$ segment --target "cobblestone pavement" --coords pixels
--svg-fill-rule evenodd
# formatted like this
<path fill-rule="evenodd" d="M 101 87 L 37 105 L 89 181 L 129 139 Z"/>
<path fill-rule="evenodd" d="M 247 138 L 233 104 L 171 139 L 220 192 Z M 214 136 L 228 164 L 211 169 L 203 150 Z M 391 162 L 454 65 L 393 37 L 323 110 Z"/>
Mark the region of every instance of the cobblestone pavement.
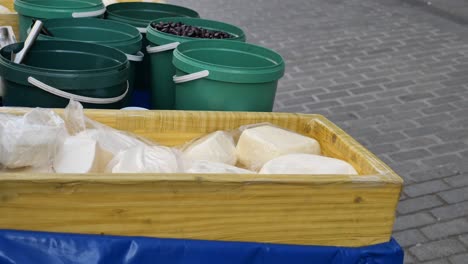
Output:
<path fill-rule="evenodd" d="M 287 64 L 287 73 L 279 84 L 275 111 L 292 112 L 321 113 L 339 125 L 375 153 L 405 179 L 406 185 L 398 210 L 398 216 L 394 229 L 394 236 L 406 250 L 406 263 L 457 264 L 468 263 L 468 27 L 424 11 L 420 6 L 410 5 L 401 0 L 267 0 L 247 1 L 182 0 L 170 2 L 188 6 L 198 10 L 203 17 L 225 21 L 241 26 L 248 32 L 248 41 L 272 48 L 282 54 Z"/>

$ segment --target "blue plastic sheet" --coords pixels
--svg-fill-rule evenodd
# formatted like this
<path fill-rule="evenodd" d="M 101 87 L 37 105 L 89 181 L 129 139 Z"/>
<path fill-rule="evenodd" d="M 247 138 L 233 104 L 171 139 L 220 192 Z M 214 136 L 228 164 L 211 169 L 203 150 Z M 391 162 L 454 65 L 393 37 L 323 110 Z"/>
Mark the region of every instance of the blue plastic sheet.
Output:
<path fill-rule="evenodd" d="M 137 264 L 154 264 L 165 263 L 190 264 L 213 263 L 236 264 L 391 264 L 403 264 L 403 251 L 395 240 L 382 244 L 367 247 L 355 248 L 312 246 L 303 246 L 251 243 L 207 241 L 174 239 L 164 239 L 140 237 L 128 237 L 97 235 L 87 235 L 52 233 L 6 230 L 0 230 L 0 264 L 22 264 L 26 263 L 45 264 L 102 264 L 106 263 Z"/>

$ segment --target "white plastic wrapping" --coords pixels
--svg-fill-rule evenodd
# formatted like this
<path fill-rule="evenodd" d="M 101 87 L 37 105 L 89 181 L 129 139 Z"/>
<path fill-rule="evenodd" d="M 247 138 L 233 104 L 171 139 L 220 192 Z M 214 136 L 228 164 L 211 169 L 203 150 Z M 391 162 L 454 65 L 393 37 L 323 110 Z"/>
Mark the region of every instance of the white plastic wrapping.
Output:
<path fill-rule="evenodd" d="M 92 148 L 92 141 L 96 142 L 95 150 L 95 154 L 89 154 L 94 156 L 94 160 L 90 161 L 83 161 L 80 167 L 70 166 L 66 169 L 68 163 L 66 160 L 71 159 L 74 155 L 72 148 L 68 148 L 68 151 L 61 152 L 59 159 L 65 160 L 65 165 L 61 166 L 63 172 L 77 173 L 76 170 L 80 171 L 85 170 L 92 161 L 92 166 L 89 172 L 131 172 L 130 170 L 118 169 L 120 165 L 115 169 L 108 169 L 108 165 L 113 159 L 117 159 L 122 157 L 126 157 L 136 149 L 140 149 L 136 153 L 140 154 L 147 153 L 151 156 L 152 151 L 147 151 L 146 147 L 156 146 L 159 144 L 141 138 L 133 134 L 111 128 L 88 118 L 84 114 L 83 108 L 81 104 L 71 100 L 65 111 L 65 119 L 69 133 L 75 138 L 74 141 L 82 140 L 83 142 L 87 142 L 88 149 L 83 151 L 93 153 Z M 141 172 L 146 171 L 141 167 L 145 162 L 145 156 L 140 155 L 132 157 L 125 164 L 128 168 L 133 167 L 138 168 L 134 172 Z"/>
<path fill-rule="evenodd" d="M 192 160 L 203 160 L 231 165 L 235 165 L 237 161 L 236 148 L 233 136 L 229 133 L 225 131 L 216 131 L 193 141 L 187 144 L 183 149 L 183 153 L 185 158 Z"/>
<path fill-rule="evenodd" d="M 111 128 L 85 117 L 82 105 L 77 102 L 71 101 L 65 110 L 63 119 L 51 110 L 43 109 L 34 109 L 22 116 L 18 116 L 0 113 L 0 169 L 4 167 L 14 172 L 24 172 L 91 173 L 197 173 L 250 174 L 258 172 L 262 174 L 357 174 L 356 170 L 349 164 L 341 160 L 320 156 L 321 151 L 319 143 L 315 139 L 266 123 L 244 126 L 232 131 L 217 131 L 186 143 L 179 149 L 166 147 L 129 133 Z"/>
<path fill-rule="evenodd" d="M 196 174 L 200 173 L 207 174 L 214 174 L 218 173 L 225 174 L 256 174 L 256 172 L 240 168 L 230 165 L 222 163 L 208 161 L 206 160 L 195 160 L 195 161 L 188 162 L 187 170 L 186 168 L 185 173 L 192 173 Z"/>
<path fill-rule="evenodd" d="M 184 165 L 180 153 L 176 150 L 168 147 L 152 146 L 136 146 L 121 152 L 114 157 L 109 163 L 105 172 L 118 173 L 176 173 L 184 171 Z"/>
<path fill-rule="evenodd" d="M 259 173 L 262 174 L 312 174 L 325 175 L 329 174 L 344 175 L 356 175 L 358 174 L 352 165 L 342 160 L 323 156 L 307 154 L 291 154 L 287 155 L 281 156 L 267 162 L 262 168 Z"/>
<path fill-rule="evenodd" d="M 57 150 L 64 140 L 67 135 L 67 133 L 63 119 L 61 118 L 51 110 L 43 109 L 34 109 L 23 116 L 16 116 L 0 114 L 0 165 L 6 168 L 12 169 L 28 167 L 47 168 L 51 165 L 55 157 Z"/>
<path fill-rule="evenodd" d="M 255 171 L 258 171 L 267 162 L 277 157 L 288 154 L 297 153 L 314 154 L 319 155 L 321 152 L 319 142 L 312 138 L 301 135 L 297 133 L 268 124 L 259 124 L 245 127 L 241 127 L 241 134 L 236 147 L 237 156 L 240 163 L 248 169 Z"/>

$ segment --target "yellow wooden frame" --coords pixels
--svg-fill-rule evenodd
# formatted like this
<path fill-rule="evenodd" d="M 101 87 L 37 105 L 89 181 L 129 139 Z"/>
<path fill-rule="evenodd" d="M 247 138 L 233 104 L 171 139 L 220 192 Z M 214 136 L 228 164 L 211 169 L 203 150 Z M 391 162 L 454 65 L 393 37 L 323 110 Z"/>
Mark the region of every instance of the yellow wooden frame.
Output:
<path fill-rule="evenodd" d="M 93 119 L 118 129 L 132 132 L 169 146 L 178 145 L 199 136 L 216 130 L 234 129 L 242 125 L 267 122 L 316 138 L 321 143 L 323 154 L 349 161 L 358 171 L 361 176 L 337 175 L 262 175 L 138 174 L 42 175 L 5 173 L 0 175 L 0 228 L 81 233 L 101 233 L 119 235 L 133 235 L 230 241 L 245 241 L 313 245 L 361 246 L 385 242 L 390 238 L 403 181 L 387 166 L 343 131 L 320 115 L 269 113 L 156 111 L 134 111 L 88 110 L 87 115 Z M 2 109 L 0 112 L 23 113 L 21 109 Z"/>

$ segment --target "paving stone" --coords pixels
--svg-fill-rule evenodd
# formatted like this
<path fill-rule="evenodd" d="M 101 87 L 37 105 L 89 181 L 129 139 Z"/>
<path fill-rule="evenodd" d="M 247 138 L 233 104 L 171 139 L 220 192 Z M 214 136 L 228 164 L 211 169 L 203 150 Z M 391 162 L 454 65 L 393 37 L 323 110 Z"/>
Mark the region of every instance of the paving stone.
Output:
<path fill-rule="evenodd" d="M 432 180 L 434 181 L 429 181 L 405 186 L 405 193 L 409 195 L 411 197 L 415 197 L 424 195 L 431 194 L 450 189 L 450 186 L 441 180 Z"/>
<path fill-rule="evenodd" d="M 370 136 L 366 139 L 370 142 L 374 144 L 380 144 L 384 143 L 393 142 L 401 140 L 406 139 L 406 136 L 400 132 L 390 132 L 392 133 L 387 133 L 376 136 Z M 356 120 L 359 121 L 361 120 Z M 412 154 L 407 154 L 410 155 Z"/>
<path fill-rule="evenodd" d="M 411 264 L 415 263 L 415 261 L 413 257 L 408 253 L 410 252 L 405 252 L 404 257 L 404 264 Z"/>
<path fill-rule="evenodd" d="M 330 92 L 322 94 L 319 94 L 315 96 L 320 100 L 325 100 L 341 98 L 346 97 L 350 95 L 347 91 L 338 91 L 334 92 Z"/>
<path fill-rule="evenodd" d="M 462 242 L 463 243 L 467 246 L 468 246 L 468 234 L 463 234 L 465 235 L 460 235 L 459 238 Z"/>
<path fill-rule="evenodd" d="M 448 220 L 460 217 L 468 216 L 468 202 L 461 202 L 455 204 L 438 208 L 432 209 L 431 212 L 437 219 L 442 221 L 447 220 Z"/>
<path fill-rule="evenodd" d="M 382 84 L 387 83 L 392 81 L 391 79 L 386 77 L 381 77 L 383 78 L 376 78 L 368 80 L 360 81 L 359 83 L 363 86 L 368 86 Z"/>
<path fill-rule="evenodd" d="M 439 141 L 435 139 L 428 136 L 424 136 L 426 137 L 420 137 L 414 138 L 407 140 L 398 142 L 398 145 L 400 149 L 404 149 L 421 148 L 426 148 L 430 146 L 434 145 L 439 142 Z"/>
<path fill-rule="evenodd" d="M 416 119 L 415 121 L 421 124 L 421 125 L 436 124 L 441 124 L 451 122 L 449 121 L 453 120 L 453 117 L 446 113 L 438 113 L 440 114 L 435 114 L 431 115 Z"/>
<path fill-rule="evenodd" d="M 406 199 L 406 200 L 399 203 L 398 208 L 398 212 L 401 214 L 406 214 L 415 212 L 420 211 L 426 209 L 437 207 L 442 205 L 443 203 L 437 196 L 433 195 L 427 195 L 422 197 L 414 198 Z"/>
<path fill-rule="evenodd" d="M 450 177 L 445 178 L 444 181 L 448 183 L 450 185 L 454 187 L 460 187 L 467 186 L 468 184 L 468 174 L 460 174 L 462 175 L 458 175 Z"/>
<path fill-rule="evenodd" d="M 413 101 L 426 99 L 428 98 L 432 98 L 435 96 L 431 93 L 426 93 L 423 92 L 419 93 L 415 93 L 404 95 L 399 97 L 400 100 L 404 102 L 409 102 Z"/>
<path fill-rule="evenodd" d="M 387 144 L 374 145 L 370 147 L 370 150 L 375 154 L 382 154 L 394 152 L 399 150 L 399 148 L 395 146 L 396 145 L 389 143 L 385 143 Z"/>
<path fill-rule="evenodd" d="M 393 112 L 393 108 L 391 107 L 378 107 L 374 108 L 361 111 L 357 113 L 361 118 L 365 118 L 377 116 L 382 115 L 387 115 Z"/>
<path fill-rule="evenodd" d="M 367 102 L 375 100 L 375 96 L 373 95 L 366 94 L 364 95 L 358 95 L 350 97 L 343 98 L 339 98 L 339 100 L 345 104 L 360 103 Z"/>
<path fill-rule="evenodd" d="M 305 97 L 301 97 L 290 99 L 289 99 L 282 101 L 283 105 L 287 107 L 291 106 L 304 104 L 311 103 L 316 101 L 313 97 L 307 96 L 303 96 Z"/>
<path fill-rule="evenodd" d="M 436 125 L 426 125 L 428 126 L 423 126 L 418 128 L 410 129 L 403 131 L 406 134 L 411 137 L 422 136 L 424 136 L 438 133 L 442 131 L 444 131 L 443 127 Z"/>
<path fill-rule="evenodd" d="M 316 103 L 306 104 L 305 107 L 310 110 L 313 110 L 321 108 L 329 108 L 340 105 L 341 104 L 337 101 L 335 100 L 331 100 L 329 101 L 323 101 Z"/>
<path fill-rule="evenodd" d="M 456 151 L 467 149 L 468 147 L 468 145 L 462 142 L 452 142 L 450 143 L 445 143 L 434 146 L 428 148 L 429 150 L 430 151 L 435 154 L 444 154 L 454 152 L 458 152 Z"/>
<path fill-rule="evenodd" d="M 345 84 L 341 84 L 332 86 L 328 86 L 327 89 L 331 91 L 337 91 L 348 90 L 353 88 L 360 87 L 355 83 L 347 83 Z"/>
<path fill-rule="evenodd" d="M 428 151 L 424 149 L 413 149 L 415 150 L 411 150 L 394 153 L 389 156 L 395 161 L 400 162 L 415 159 L 420 159 L 426 157 L 431 156 L 431 153 Z"/>
<path fill-rule="evenodd" d="M 468 200 L 468 187 L 464 187 L 464 188 L 455 189 L 439 193 L 439 196 L 446 201 L 446 202 L 451 204 Z"/>
<path fill-rule="evenodd" d="M 385 88 L 392 89 L 396 88 L 407 87 L 412 85 L 416 83 L 415 82 L 410 80 L 405 80 L 401 81 L 396 81 L 384 84 L 383 85 Z M 391 77 L 394 78 L 396 77 Z"/>
<path fill-rule="evenodd" d="M 350 92 L 357 95 L 372 93 L 373 93 L 385 90 L 381 86 L 377 85 L 372 85 L 374 86 L 369 86 L 358 88 L 351 89 Z"/>
<path fill-rule="evenodd" d="M 400 232 L 394 232 L 393 236 L 398 242 L 402 247 L 406 247 L 414 245 L 420 243 L 426 242 L 428 240 L 424 236 L 419 230 L 415 229 L 410 229 L 412 230 L 407 230 Z"/>
<path fill-rule="evenodd" d="M 460 219 L 450 220 L 452 221 L 438 223 L 422 228 L 421 230 L 424 235 L 430 239 L 438 239 L 445 238 L 449 236 L 465 233 L 468 233 L 468 218 L 458 218 Z"/>
<path fill-rule="evenodd" d="M 398 217 L 396 220 L 394 228 L 395 231 L 400 231 L 413 228 L 424 226 L 435 222 L 435 219 L 428 213 L 424 212 L 420 212 L 420 213 L 411 214 Z"/>
<path fill-rule="evenodd" d="M 456 239 L 447 239 L 445 240 L 441 240 L 414 246 L 409 249 L 409 250 L 418 260 L 423 261 L 431 260 L 444 257 L 450 256 L 464 251 L 465 247 Z"/>
<path fill-rule="evenodd" d="M 466 264 L 468 260 L 468 253 L 464 253 L 466 254 L 462 254 L 450 257 L 450 260 L 452 264 Z"/>
<path fill-rule="evenodd" d="M 454 154 L 445 154 L 447 155 L 435 156 L 436 157 L 421 160 L 421 162 L 430 165 L 435 166 L 440 165 L 444 165 L 454 163 L 456 164 L 457 162 L 461 161 L 461 159 L 458 155 Z"/>
<path fill-rule="evenodd" d="M 421 109 L 421 111 L 425 114 L 435 114 L 445 112 L 455 111 L 456 109 L 457 108 L 449 104 L 442 104 L 444 105 L 439 105 L 431 107 Z"/>
<path fill-rule="evenodd" d="M 421 263 L 423 264 L 450 264 L 448 260 L 444 259 L 438 259 L 436 260 L 434 260 Z"/>

